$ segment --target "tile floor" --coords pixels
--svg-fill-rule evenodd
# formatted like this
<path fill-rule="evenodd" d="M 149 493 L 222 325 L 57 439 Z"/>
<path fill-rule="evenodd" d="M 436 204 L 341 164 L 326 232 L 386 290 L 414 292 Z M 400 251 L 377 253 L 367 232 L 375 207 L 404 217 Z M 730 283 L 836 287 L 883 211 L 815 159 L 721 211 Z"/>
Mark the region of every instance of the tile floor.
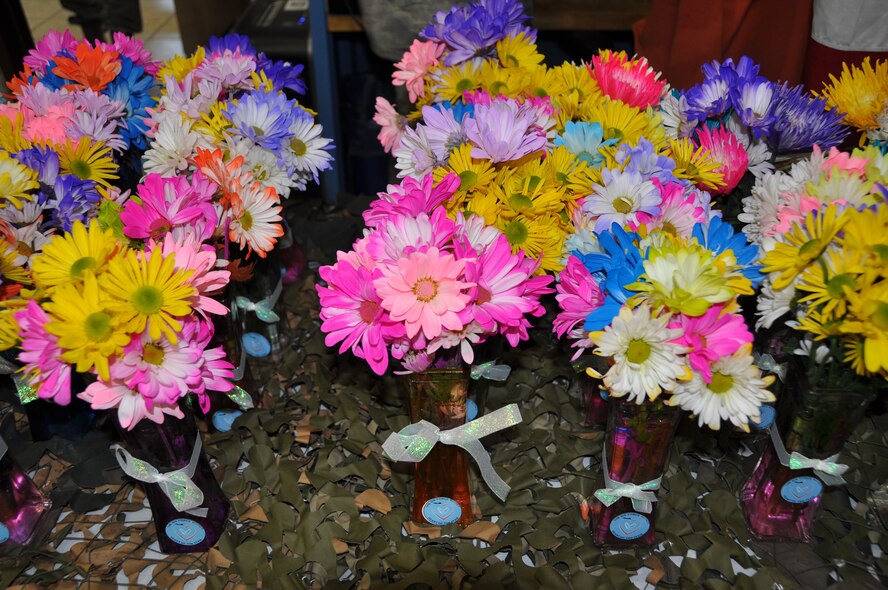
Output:
<path fill-rule="evenodd" d="M 135 36 L 143 40 L 146 48 L 159 60 L 163 61 L 177 54 L 184 53 L 177 22 L 173 0 L 140 0 L 143 25 L 143 31 Z M 73 13 L 61 7 L 59 0 L 20 0 L 35 42 L 50 30 L 58 30 L 71 29 L 77 38 L 82 36 L 82 31 L 79 26 L 69 24 L 68 19 Z"/>

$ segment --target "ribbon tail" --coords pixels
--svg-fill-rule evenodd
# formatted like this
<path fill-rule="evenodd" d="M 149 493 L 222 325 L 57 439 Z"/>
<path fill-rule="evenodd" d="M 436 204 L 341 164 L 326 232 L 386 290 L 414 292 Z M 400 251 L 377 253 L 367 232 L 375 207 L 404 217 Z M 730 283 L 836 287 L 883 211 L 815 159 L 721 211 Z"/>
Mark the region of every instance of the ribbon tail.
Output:
<path fill-rule="evenodd" d="M 497 473 L 494 469 L 489 455 L 481 443 L 477 440 L 470 440 L 458 443 L 460 447 L 464 449 L 474 458 L 480 469 L 482 478 L 488 486 L 500 500 L 504 502 L 511 488 Z"/>
<path fill-rule="evenodd" d="M 815 469 L 814 472 L 827 486 L 836 486 L 844 484 L 845 480 L 840 476 L 830 474 L 826 472 Z"/>
<path fill-rule="evenodd" d="M 199 518 L 206 518 L 208 514 L 208 508 L 192 508 L 194 509 L 185 510 L 184 512 L 191 515 L 195 516 Z"/>
<path fill-rule="evenodd" d="M 653 508 L 652 502 L 648 500 L 639 498 L 632 498 L 632 505 L 635 511 L 647 514 L 649 514 L 652 512 Z"/>

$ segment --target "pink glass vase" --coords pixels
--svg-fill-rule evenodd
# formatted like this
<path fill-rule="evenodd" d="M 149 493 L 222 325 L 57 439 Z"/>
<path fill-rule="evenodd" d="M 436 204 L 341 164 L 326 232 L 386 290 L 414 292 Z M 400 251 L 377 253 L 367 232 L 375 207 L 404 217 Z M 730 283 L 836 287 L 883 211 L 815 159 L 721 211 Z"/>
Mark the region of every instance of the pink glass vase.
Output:
<path fill-rule="evenodd" d="M 811 386 L 800 363 L 790 363 L 776 422 L 779 434 L 787 453 L 797 452 L 810 459 L 825 459 L 841 451 L 847 439 L 862 419 L 876 392 L 850 379 L 848 389 L 828 389 Z M 759 540 L 809 542 L 813 540 L 812 531 L 824 486 L 820 478 L 810 469 L 792 469 L 782 464 L 774 445 L 769 439 L 758 464 L 740 492 L 740 502 L 751 536 Z"/>
<path fill-rule="evenodd" d="M 619 398 L 610 397 L 605 442 L 605 452 L 609 476 L 612 481 L 640 485 L 657 479 L 663 474 L 672 440 L 681 417 L 681 410 L 667 406 L 658 401 L 639 404 Z M 650 514 L 637 510 L 630 499 L 622 497 L 608 507 L 594 495 L 591 499 L 591 530 L 594 543 L 601 546 L 618 548 L 625 547 L 650 546 L 654 543 L 657 503 L 654 502 Z M 604 479 L 602 475 L 598 480 L 598 489 L 604 488 Z"/>
<path fill-rule="evenodd" d="M 37 541 L 45 527 L 51 503 L 40 491 L 30 478 L 6 451 L 0 460 L 0 554 L 12 553 Z"/>

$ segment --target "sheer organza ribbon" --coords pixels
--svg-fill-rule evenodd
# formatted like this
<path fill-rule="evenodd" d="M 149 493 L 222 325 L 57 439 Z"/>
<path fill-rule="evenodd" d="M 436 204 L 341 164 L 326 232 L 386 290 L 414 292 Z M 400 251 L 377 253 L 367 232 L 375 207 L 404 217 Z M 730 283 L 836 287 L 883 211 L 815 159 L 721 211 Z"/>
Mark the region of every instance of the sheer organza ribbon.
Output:
<path fill-rule="evenodd" d="M 202 447 L 200 435 L 198 434 L 189 463 L 184 467 L 173 471 L 162 473 L 150 463 L 136 458 L 120 446 L 115 446 L 116 458 L 123 471 L 132 478 L 145 483 L 156 483 L 169 499 L 176 510 L 180 512 L 185 512 L 200 517 L 205 517 L 208 512 L 206 508 L 198 508 L 204 501 L 204 494 L 192 479 L 197 467 Z"/>
<path fill-rule="evenodd" d="M 602 465 L 604 476 L 604 488 L 595 491 L 594 496 L 606 506 L 611 506 L 621 498 L 630 498 L 635 511 L 645 513 L 652 513 L 653 503 L 657 501 L 657 497 L 654 492 L 660 487 L 662 476 L 641 484 L 618 482 L 610 478 L 605 448 L 602 452 Z"/>
<path fill-rule="evenodd" d="M 818 477 L 828 486 L 840 485 L 846 482 L 841 476 L 848 471 L 849 466 L 835 462 L 841 454 L 839 452 L 825 459 L 810 459 L 795 451 L 791 453 L 787 452 L 776 426 L 772 424 L 769 429 L 771 438 L 780 462 L 783 466 L 788 467 L 792 470 L 798 470 L 811 468 Z"/>
<path fill-rule="evenodd" d="M 255 302 L 244 296 L 236 296 L 233 303 L 241 310 L 248 312 L 254 311 L 259 319 L 267 323 L 272 323 L 280 321 L 280 317 L 273 309 L 282 291 L 283 284 L 281 278 L 272 293 L 259 301 Z"/>
<path fill-rule="evenodd" d="M 781 382 L 785 381 L 787 366 L 785 363 L 777 363 L 771 354 L 762 354 L 754 353 L 753 356 L 755 365 L 759 367 L 761 370 L 770 372 L 776 375 Z"/>
<path fill-rule="evenodd" d="M 477 365 L 472 365 L 470 375 L 473 380 L 486 379 L 496 381 L 506 381 L 510 375 L 511 369 L 510 365 L 501 364 L 497 364 L 496 361 L 490 361 Z"/>
<path fill-rule="evenodd" d="M 397 433 L 392 433 L 383 444 L 384 453 L 394 461 L 421 462 L 438 442 L 461 447 L 471 455 L 479 466 L 484 481 L 499 499 L 504 501 L 510 490 L 510 486 L 497 474 L 491 463 L 490 457 L 479 439 L 491 434 L 520 423 L 522 419 L 517 404 L 510 404 L 489 414 L 480 417 L 463 425 L 443 431 L 433 424 L 424 420 L 407 426 Z"/>

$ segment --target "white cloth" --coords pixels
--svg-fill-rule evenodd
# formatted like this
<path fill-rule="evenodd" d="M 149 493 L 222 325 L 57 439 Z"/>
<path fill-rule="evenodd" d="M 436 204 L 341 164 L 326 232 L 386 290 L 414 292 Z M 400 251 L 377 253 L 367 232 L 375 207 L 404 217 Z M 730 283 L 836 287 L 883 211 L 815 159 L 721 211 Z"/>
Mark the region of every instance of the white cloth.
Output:
<path fill-rule="evenodd" d="M 888 0 L 814 0 L 812 29 L 811 36 L 814 41 L 831 48 L 842 51 L 883 52 L 888 50 Z"/>

